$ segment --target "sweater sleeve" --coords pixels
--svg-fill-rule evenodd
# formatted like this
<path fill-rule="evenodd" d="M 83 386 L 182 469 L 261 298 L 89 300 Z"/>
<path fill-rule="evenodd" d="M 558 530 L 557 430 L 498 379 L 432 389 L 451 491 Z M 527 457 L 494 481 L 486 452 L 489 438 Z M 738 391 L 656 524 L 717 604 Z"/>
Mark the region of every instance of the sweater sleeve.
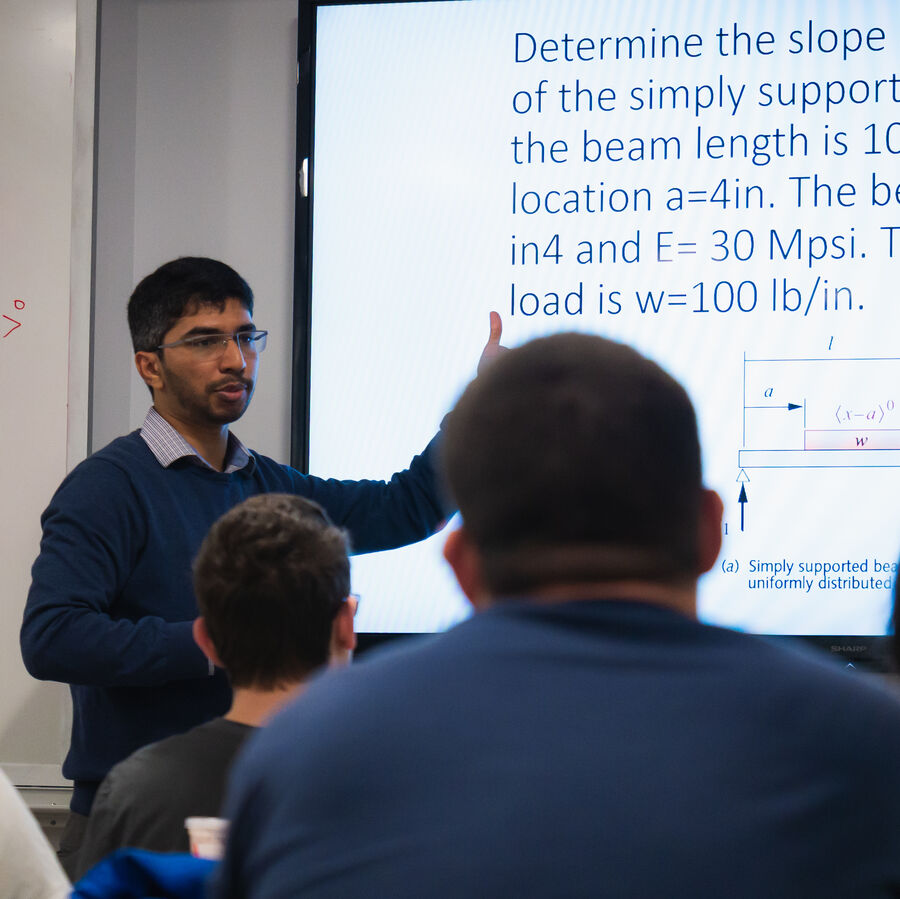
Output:
<path fill-rule="evenodd" d="M 438 467 L 440 432 L 429 443 L 422 453 L 414 457 L 406 470 L 394 474 L 389 481 L 323 479 L 294 472 L 296 492 L 315 500 L 325 508 L 334 522 L 350 532 L 353 553 L 364 553 L 392 549 L 422 540 L 441 528 L 456 509 L 444 490 Z"/>
<path fill-rule="evenodd" d="M 27 670 L 36 678 L 81 685 L 120 686 L 153 685 L 175 680 L 209 675 L 207 661 L 191 637 L 192 621 L 171 622 L 152 614 L 124 613 L 117 603 L 143 545 L 147 529 L 128 476 L 113 463 L 89 458 L 71 473 L 57 491 L 42 518 L 43 533 L 39 555 L 35 562 L 20 635 L 21 650 Z"/>

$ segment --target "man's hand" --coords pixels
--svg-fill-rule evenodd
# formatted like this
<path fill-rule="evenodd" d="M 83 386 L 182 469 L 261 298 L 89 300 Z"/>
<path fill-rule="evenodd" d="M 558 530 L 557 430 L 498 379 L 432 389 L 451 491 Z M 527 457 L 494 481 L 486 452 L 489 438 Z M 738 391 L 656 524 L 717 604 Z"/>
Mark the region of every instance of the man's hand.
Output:
<path fill-rule="evenodd" d="M 490 335 L 488 341 L 483 350 L 478 364 L 477 371 L 479 375 L 490 365 L 495 358 L 508 349 L 500 344 L 502 329 L 502 321 L 500 315 L 495 311 L 490 311 Z"/>

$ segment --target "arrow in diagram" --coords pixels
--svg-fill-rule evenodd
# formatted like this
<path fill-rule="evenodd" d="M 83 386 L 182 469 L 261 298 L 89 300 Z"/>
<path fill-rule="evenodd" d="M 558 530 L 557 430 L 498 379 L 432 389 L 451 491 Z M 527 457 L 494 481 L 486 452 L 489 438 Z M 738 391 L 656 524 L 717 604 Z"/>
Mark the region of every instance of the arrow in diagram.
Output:
<path fill-rule="evenodd" d="M 789 402 L 785 405 L 766 405 L 746 406 L 747 409 L 785 409 L 788 411 L 792 411 L 803 407 L 802 405 L 791 402 Z"/>
<path fill-rule="evenodd" d="M 744 482 L 742 483 L 738 501 L 740 505 L 741 515 L 741 531 L 744 532 L 744 518 L 745 506 L 748 501 L 747 495 Z"/>

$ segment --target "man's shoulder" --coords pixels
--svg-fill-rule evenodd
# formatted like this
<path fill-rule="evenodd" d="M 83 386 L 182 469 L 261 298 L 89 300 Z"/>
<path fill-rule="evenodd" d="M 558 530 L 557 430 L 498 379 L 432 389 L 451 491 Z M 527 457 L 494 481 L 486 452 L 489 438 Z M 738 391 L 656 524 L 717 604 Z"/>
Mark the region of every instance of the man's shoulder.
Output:
<path fill-rule="evenodd" d="M 76 521 L 109 519 L 109 510 L 128 507 L 129 503 L 122 501 L 141 493 L 145 489 L 140 486 L 150 478 L 154 469 L 162 470 L 142 441 L 138 430 L 117 439 L 80 462 L 65 477 L 55 492 L 42 520 L 46 523 L 47 518 L 60 511 L 73 514 Z"/>
<path fill-rule="evenodd" d="M 251 461 L 246 467 L 236 470 L 235 475 L 247 477 L 256 482 L 264 492 L 296 492 L 299 484 L 308 477 L 288 464 L 279 461 L 261 453 L 242 444 Z"/>
<path fill-rule="evenodd" d="M 100 794 L 106 793 L 115 796 L 118 802 L 126 801 L 130 804 L 141 804 L 145 796 L 156 796 L 169 780 L 171 767 L 180 768 L 187 754 L 186 749 L 191 740 L 183 732 L 140 748 L 115 765 L 108 773 L 101 787 Z"/>
<path fill-rule="evenodd" d="M 278 461 L 255 450 L 248 450 L 251 454 L 256 464 L 256 469 L 268 472 L 275 472 L 282 476 L 289 476 L 305 477 L 300 472 L 294 469 L 289 465 Z"/>
<path fill-rule="evenodd" d="M 230 722 L 223 718 L 216 718 L 203 724 L 140 748 L 112 768 L 104 781 L 107 793 L 112 793 L 131 804 L 140 804 L 145 796 L 157 796 L 171 785 L 173 776 L 183 777 L 195 770 L 199 775 L 215 764 L 217 758 L 226 763 L 235 755 L 245 739 L 254 732 L 255 728 Z"/>
<path fill-rule="evenodd" d="M 146 444 L 141 437 L 140 430 L 135 430 L 112 441 L 102 448 L 94 452 L 78 464 L 70 473 L 67 480 L 77 477 L 82 477 L 116 470 L 128 472 L 156 461 Z"/>
<path fill-rule="evenodd" d="M 217 717 L 187 730 L 147 745 L 136 751 L 119 765 L 132 761 L 138 766 L 156 764 L 182 758 L 194 759 L 197 750 L 209 746 L 216 747 L 227 754 L 232 746 L 236 746 L 257 729 L 249 725 L 239 724 L 222 717 Z"/>
<path fill-rule="evenodd" d="M 87 459 L 109 459 L 130 458 L 136 455 L 142 456 L 149 452 L 149 448 L 141 435 L 141 429 L 136 429 L 128 433 L 115 438 L 104 446 L 90 455 Z"/>

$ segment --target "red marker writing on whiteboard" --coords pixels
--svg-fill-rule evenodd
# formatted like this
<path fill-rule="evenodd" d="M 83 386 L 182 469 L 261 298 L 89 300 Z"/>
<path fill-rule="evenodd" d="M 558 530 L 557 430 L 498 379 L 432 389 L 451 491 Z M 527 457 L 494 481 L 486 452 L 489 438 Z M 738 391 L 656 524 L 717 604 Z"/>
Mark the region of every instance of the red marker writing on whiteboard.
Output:
<path fill-rule="evenodd" d="M 18 321 L 5 314 L 1 317 L 12 323 L 13 326 L 6 331 L 2 336 L 4 338 L 8 337 L 11 333 L 21 326 L 21 322 Z M 16 310 L 21 310 L 25 308 L 25 301 L 16 298 L 13 303 Z"/>

